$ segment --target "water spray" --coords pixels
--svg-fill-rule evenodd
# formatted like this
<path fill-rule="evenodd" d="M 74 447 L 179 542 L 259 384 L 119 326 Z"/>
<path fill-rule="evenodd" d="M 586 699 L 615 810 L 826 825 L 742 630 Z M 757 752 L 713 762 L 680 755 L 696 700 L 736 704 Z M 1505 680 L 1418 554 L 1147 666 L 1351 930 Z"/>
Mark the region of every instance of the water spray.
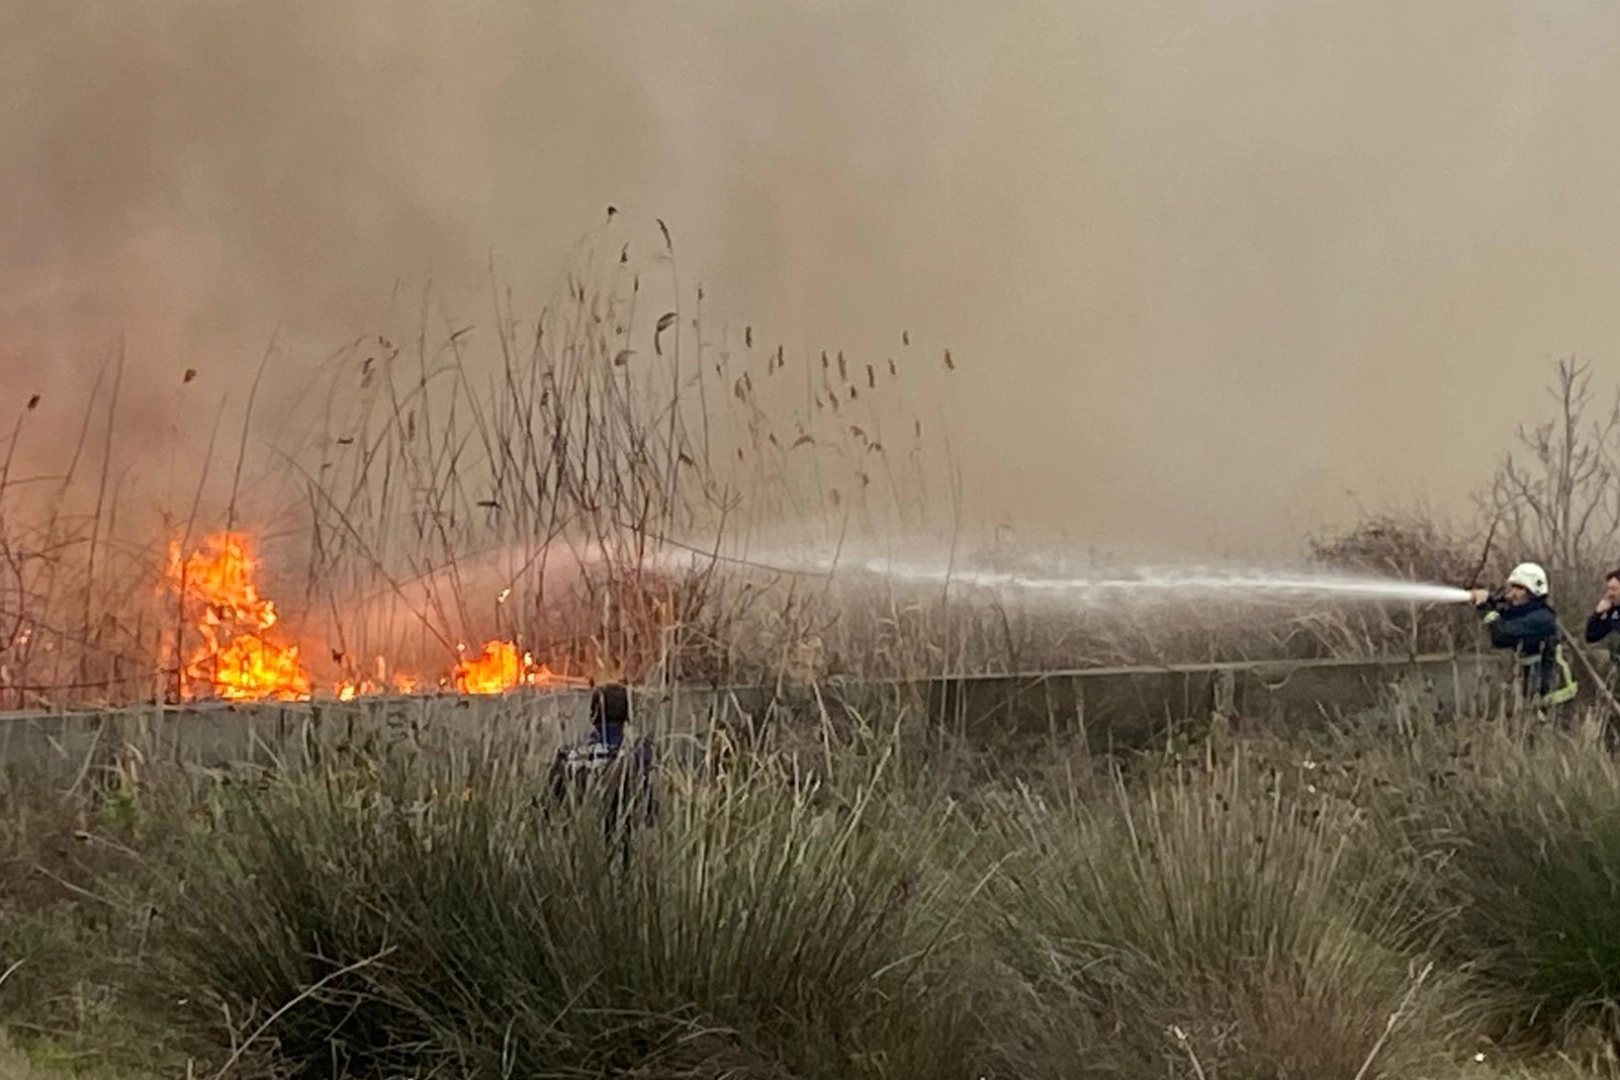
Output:
<path fill-rule="evenodd" d="M 872 561 L 861 568 L 867 572 L 912 583 L 987 589 L 1080 598 L 1113 596 L 1143 598 L 1159 592 L 1178 595 L 1235 593 L 1244 595 L 1289 598 L 1319 597 L 1437 604 L 1466 603 L 1472 600 L 1469 590 L 1452 586 L 1366 577 L 1149 568 L 1129 577 L 1052 576 L 1017 572 L 953 572 L 942 568 L 901 564 L 888 566 Z"/>
<path fill-rule="evenodd" d="M 711 556 L 736 565 L 783 576 L 876 580 L 899 585 L 1047 598 L 1067 603 L 1144 602 L 1152 599 L 1229 598 L 1290 600 L 1324 599 L 1445 605 L 1472 603 L 1472 590 L 1456 586 L 1373 576 L 1178 567 L 1145 567 L 1128 574 L 1113 573 L 1098 575 L 1074 572 L 1057 556 L 1024 558 L 1015 566 L 987 566 L 968 559 L 940 557 L 903 558 L 846 552 L 840 556 L 798 546 L 748 554 L 747 558 Z M 690 548 L 685 556 L 695 563 L 703 560 Z"/>

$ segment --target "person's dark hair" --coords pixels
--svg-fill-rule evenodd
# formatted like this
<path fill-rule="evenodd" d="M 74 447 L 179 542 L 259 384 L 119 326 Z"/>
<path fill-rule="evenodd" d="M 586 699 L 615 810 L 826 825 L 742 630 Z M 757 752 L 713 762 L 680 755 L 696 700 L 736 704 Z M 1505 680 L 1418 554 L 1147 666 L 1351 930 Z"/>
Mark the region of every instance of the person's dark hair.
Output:
<path fill-rule="evenodd" d="M 1620 568 L 1613 569 L 1605 577 L 1605 581 L 1613 580 L 1614 581 L 1620 582 Z"/>
<path fill-rule="evenodd" d="M 629 697 L 627 687 L 616 683 L 598 687 L 593 690 L 590 701 L 590 719 L 592 727 L 599 729 L 608 726 L 622 726 L 628 723 L 629 715 Z"/>

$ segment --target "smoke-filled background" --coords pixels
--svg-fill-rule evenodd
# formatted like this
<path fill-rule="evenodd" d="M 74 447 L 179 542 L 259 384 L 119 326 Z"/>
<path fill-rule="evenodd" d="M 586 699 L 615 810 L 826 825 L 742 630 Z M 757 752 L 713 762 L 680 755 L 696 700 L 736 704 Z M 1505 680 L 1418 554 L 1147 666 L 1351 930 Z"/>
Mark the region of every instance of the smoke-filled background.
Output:
<path fill-rule="evenodd" d="M 840 347 L 865 361 L 891 354 L 902 331 L 961 360 L 953 377 L 920 383 L 913 411 L 947 425 L 970 521 L 1060 531 L 1079 542 L 1183 550 L 1291 546 L 1308 525 L 1367 503 L 1425 497 L 1441 508 L 1462 508 L 1519 421 L 1540 415 L 1547 360 L 1576 351 L 1608 366 L 1620 334 L 1620 203 L 1613 180 L 1620 157 L 1620 9 L 1598 1 L 1075 3 L 548 2 L 11 2 L 0 7 L 0 364 L 8 404 L 41 393 L 38 428 L 71 445 L 90 385 L 123 334 L 127 351 L 116 470 L 164 460 L 174 436 L 212 425 L 222 395 L 237 410 L 268 342 L 280 345 L 267 380 L 292 388 L 333 347 L 417 308 L 431 278 L 435 321 L 488 324 L 492 255 L 524 305 L 539 306 L 569 249 L 616 205 L 626 217 L 670 223 L 684 288 L 704 282 L 706 314 L 802 353 Z M 261 438 L 278 438 L 297 417 L 267 412 Z"/>

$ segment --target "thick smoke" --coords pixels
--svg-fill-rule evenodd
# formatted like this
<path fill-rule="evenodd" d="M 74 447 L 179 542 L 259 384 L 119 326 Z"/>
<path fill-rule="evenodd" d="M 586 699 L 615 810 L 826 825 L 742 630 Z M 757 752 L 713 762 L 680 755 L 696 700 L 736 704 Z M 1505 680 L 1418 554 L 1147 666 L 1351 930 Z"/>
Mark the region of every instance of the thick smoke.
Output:
<path fill-rule="evenodd" d="M 800 352 L 832 348 L 881 359 L 906 330 L 934 356 L 950 345 L 961 370 L 919 382 L 917 410 L 948 424 L 971 520 L 1061 532 L 1077 542 L 1189 552 L 1220 545 L 1291 547 L 1304 527 L 1362 503 L 1419 496 L 1460 509 L 1520 420 L 1537 415 L 1549 359 L 1576 350 L 1612 371 L 1620 225 L 1612 178 L 1620 158 L 1620 10 L 1596 0 L 1282 3 L 1022 0 L 1008 4 L 744 2 L 358 3 L 12 0 L 0 15 L 0 361 L 7 402 L 43 394 L 37 430 L 70 444 L 96 371 L 126 341 L 120 462 L 164 468 L 174 440 L 204 444 L 221 399 L 237 410 L 268 341 L 279 345 L 268 379 L 293 388 L 326 351 L 416 309 L 430 277 L 439 318 L 487 324 L 491 251 L 534 306 L 572 242 L 602 221 L 606 206 L 671 223 L 686 284 L 705 281 L 711 312 Z"/>

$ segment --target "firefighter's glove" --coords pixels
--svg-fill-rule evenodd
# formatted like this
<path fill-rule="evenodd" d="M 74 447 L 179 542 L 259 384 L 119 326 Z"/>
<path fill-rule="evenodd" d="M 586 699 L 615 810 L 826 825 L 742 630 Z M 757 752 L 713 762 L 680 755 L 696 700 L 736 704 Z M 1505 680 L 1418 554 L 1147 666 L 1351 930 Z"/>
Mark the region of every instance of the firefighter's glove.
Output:
<path fill-rule="evenodd" d="M 1484 616 L 1483 622 L 1486 624 L 1490 624 L 1497 621 L 1501 618 L 1500 612 L 1493 610 Z"/>

